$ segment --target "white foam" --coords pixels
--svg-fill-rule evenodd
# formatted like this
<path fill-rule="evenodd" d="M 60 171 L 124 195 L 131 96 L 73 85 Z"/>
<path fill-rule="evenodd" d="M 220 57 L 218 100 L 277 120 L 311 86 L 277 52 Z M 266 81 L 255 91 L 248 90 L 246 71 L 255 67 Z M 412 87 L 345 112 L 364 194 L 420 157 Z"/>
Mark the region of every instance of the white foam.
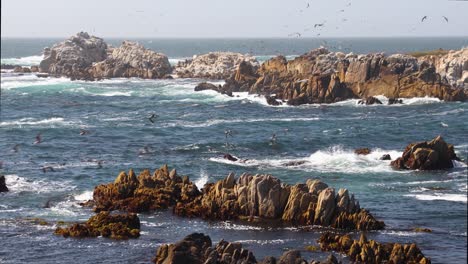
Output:
<path fill-rule="evenodd" d="M 19 76 L 8 76 L 6 77 L 2 76 L 1 81 L 1 88 L 7 90 L 18 88 L 34 86 L 44 86 L 68 83 L 72 82 L 67 78 L 40 78 L 32 74 L 26 74 Z"/>
<path fill-rule="evenodd" d="M 19 127 L 28 126 L 58 126 L 56 125 L 63 126 L 69 126 L 78 125 L 71 121 L 65 121 L 64 118 L 58 117 L 54 117 L 52 118 L 41 119 L 31 118 L 23 118 L 18 120 L 6 121 L 0 122 L 0 127 L 6 127 L 15 126 Z"/>
<path fill-rule="evenodd" d="M 209 178 L 209 177 L 208 173 L 204 170 L 200 170 L 200 178 L 198 178 L 195 182 L 195 184 L 199 190 L 203 188 L 206 183 L 208 182 Z"/>
<path fill-rule="evenodd" d="M 75 195 L 74 198 L 76 201 L 85 201 L 92 200 L 93 198 L 93 191 L 85 191 L 85 192 Z"/>
<path fill-rule="evenodd" d="M 440 200 L 447 201 L 460 202 L 467 203 L 467 194 L 451 194 L 436 193 L 432 194 L 407 194 L 403 196 L 409 197 L 413 197 L 419 200 L 429 201 Z"/>
<path fill-rule="evenodd" d="M 27 192 L 44 193 L 67 191 L 75 190 L 75 186 L 71 185 L 71 182 L 66 180 L 60 181 L 35 180 L 30 180 L 20 176 L 13 174 L 9 175 L 5 175 L 6 184 L 9 189 L 11 193 Z"/>
<path fill-rule="evenodd" d="M 43 55 L 37 55 L 35 56 L 29 56 L 17 58 L 7 58 L 1 59 L 1 64 L 8 64 L 13 65 L 28 66 L 39 65 L 39 64 L 43 59 Z"/>
<path fill-rule="evenodd" d="M 191 127 L 195 128 L 200 127 L 207 127 L 222 124 L 245 123 L 250 123 L 273 122 L 287 122 L 310 121 L 315 121 L 320 119 L 317 117 L 311 117 L 309 118 L 264 118 L 242 119 L 212 119 L 207 121 L 201 122 L 178 121 L 174 123 L 163 124 L 163 127 Z"/>
<path fill-rule="evenodd" d="M 331 172 L 356 173 L 379 172 L 407 173 L 404 171 L 394 171 L 389 164 L 391 162 L 380 160 L 380 157 L 385 154 L 390 154 L 392 158 L 401 156 L 401 152 L 394 150 L 373 149 L 369 155 L 358 155 L 354 153 L 354 150 L 347 150 L 340 146 L 334 146 L 324 150 L 319 150 L 307 157 L 301 158 L 279 159 L 268 159 L 260 160 L 244 158 L 242 161 L 231 161 L 220 157 L 210 158 L 209 160 L 214 162 L 246 167 L 262 167 L 266 168 L 270 167 L 285 168 L 308 171 Z M 287 166 L 287 164 L 295 163 L 296 162 L 303 162 L 295 166 Z"/>
<path fill-rule="evenodd" d="M 283 244 L 289 241 L 293 241 L 293 239 L 274 239 L 270 240 L 238 240 L 233 242 L 235 242 L 245 244 L 251 244 L 268 245 L 278 245 Z"/>

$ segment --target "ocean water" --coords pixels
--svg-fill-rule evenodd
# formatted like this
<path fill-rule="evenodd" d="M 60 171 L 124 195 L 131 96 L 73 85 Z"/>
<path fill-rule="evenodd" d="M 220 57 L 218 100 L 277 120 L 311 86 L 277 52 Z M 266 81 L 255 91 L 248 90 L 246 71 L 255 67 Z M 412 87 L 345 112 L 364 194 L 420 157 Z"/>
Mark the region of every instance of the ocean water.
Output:
<path fill-rule="evenodd" d="M 315 227 L 276 227 L 254 226 L 234 221 L 214 222 L 176 217 L 167 211 L 139 214 L 142 224 L 142 236 L 136 240 L 114 241 L 105 238 L 89 239 L 67 239 L 53 235 L 55 225 L 42 225 L 29 219 L 41 218 L 51 223 L 59 221 L 85 221 L 94 213 L 89 209 L 80 207 L 77 203 L 91 198 L 94 185 L 113 181 L 120 171 L 132 168 L 138 171 L 148 168 L 153 170 L 166 163 L 201 186 L 206 182 L 220 180 L 231 172 L 269 173 L 290 184 L 304 182 L 310 178 L 320 179 L 335 188 L 348 188 L 364 207 L 387 225 L 386 230 L 367 233 L 370 238 L 385 242 L 417 243 L 425 255 L 435 263 L 467 263 L 467 166 L 457 162 L 454 169 L 446 171 L 394 171 L 387 161 L 378 160 L 386 152 L 394 159 L 400 155 L 407 144 L 416 141 L 429 140 L 438 135 L 455 146 L 457 154 L 466 160 L 468 155 L 468 103 L 454 102 L 448 103 L 432 98 L 405 99 L 403 105 L 363 106 L 352 100 L 329 105 L 308 105 L 297 107 L 268 107 L 264 98 L 244 93 L 229 97 L 211 91 L 193 92 L 195 85 L 202 80 L 186 79 L 164 80 L 116 79 L 96 82 L 72 81 L 65 78 L 38 78 L 33 75 L 1 74 L 0 148 L 1 173 L 5 175 L 10 192 L 0 194 L 0 263 L 66 263 L 79 261 L 85 263 L 149 263 L 159 245 L 174 242 L 193 232 L 202 232 L 211 236 L 214 242 L 224 239 L 241 242 L 259 258 L 268 255 L 278 256 L 288 249 L 303 249 L 308 245 L 314 245 L 324 229 Z M 42 47 L 57 40 L 2 40 L 2 60 L 25 65 L 37 64 Z M 467 38 L 450 41 L 402 43 L 361 40 L 361 52 L 379 50 L 379 44 L 387 51 L 445 48 L 460 48 Z M 166 40 L 165 51 L 173 61 L 199 52 L 197 47 L 189 50 L 186 40 L 179 40 L 181 48 L 171 47 Z M 199 39 L 199 50 L 234 50 L 242 40 L 226 40 L 220 43 L 210 43 Z M 264 40 L 267 46 L 280 50 L 284 55 L 298 55 L 275 40 Z M 240 164 L 222 160 L 224 152 L 249 160 Z M 374 152 L 367 156 L 357 156 L 352 152 L 359 147 L 369 147 Z M 325 257 L 327 253 L 303 251 L 304 256 L 319 259 Z M 275 53 L 253 47 L 252 54 L 265 57 Z M 411 230 L 416 227 L 431 228 L 433 233 L 416 233 Z M 286 167 L 283 163 L 302 160 L 306 163 L 293 167 Z M 147 118 L 152 112 L 159 115 L 155 123 L 150 123 Z M 274 132 L 278 137 L 277 144 L 271 145 L 269 140 Z M 146 145 L 152 151 L 149 155 L 138 154 Z M 52 166 L 56 171 L 43 173 L 42 166 Z M 33 144 L 38 133 L 42 135 L 43 143 Z M 228 128 L 234 135 L 226 140 L 224 132 Z M 80 129 L 90 130 L 89 135 L 80 135 Z M 156 40 L 144 45 L 156 47 Z M 244 41 L 247 46 L 259 40 Z M 346 262 L 346 256 L 336 255 Z M 97 165 L 102 160 L 102 169 Z"/>

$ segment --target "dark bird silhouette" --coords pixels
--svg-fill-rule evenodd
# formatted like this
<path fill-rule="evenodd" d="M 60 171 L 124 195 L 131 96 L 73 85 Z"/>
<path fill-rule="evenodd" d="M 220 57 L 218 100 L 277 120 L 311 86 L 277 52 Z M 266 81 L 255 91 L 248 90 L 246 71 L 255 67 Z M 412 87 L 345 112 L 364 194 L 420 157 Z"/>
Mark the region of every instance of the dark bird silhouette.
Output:
<path fill-rule="evenodd" d="M 88 130 L 80 129 L 80 135 L 84 135 L 89 134 L 89 131 Z"/>
<path fill-rule="evenodd" d="M 36 135 L 36 139 L 34 143 L 35 144 L 40 144 L 42 141 L 41 133 L 39 133 Z"/>
<path fill-rule="evenodd" d="M 448 18 L 446 16 L 442 16 L 447 23 L 449 22 Z"/>
<path fill-rule="evenodd" d="M 12 150 L 13 150 L 16 154 L 19 150 L 20 145 L 19 144 L 15 144 Z"/>
<path fill-rule="evenodd" d="M 100 169 L 104 166 L 102 166 L 103 162 L 103 160 L 98 160 L 97 163 L 99 169 Z"/>
<path fill-rule="evenodd" d="M 55 172 L 54 168 L 50 166 L 43 166 L 42 169 L 43 173 L 46 173 L 47 171 L 48 170 L 52 172 Z"/>
<path fill-rule="evenodd" d="M 276 134 L 274 133 L 270 139 L 270 142 L 272 145 L 276 144 L 277 140 Z"/>
<path fill-rule="evenodd" d="M 47 201 L 43 207 L 44 208 L 50 208 L 51 206 L 51 200 L 47 200 Z"/>
<path fill-rule="evenodd" d="M 309 8 L 310 6 L 310 4 L 308 2 L 306 8 Z"/>
<path fill-rule="evenodd" d="M 152 115 L 148 118 L 151 123 L 155 123 L 154 122 L 157 117 L 159 117 L 159 116 L 153 113 L 154 114 L 150 114 Z"/>
<path fill-rule="evenodd" d="M 423 18 L 422 16 L 421 22 L 424 22 L 425 19 L 426 21 L 427 17 L 428 16 L 424 16 Z"/>
<path fill-rule="evenodd" d="M 325 24 L 321 23 L 320 24 L 316 24 L 315 23 L 314 28 L 319 27 L 321 27 Z"/>

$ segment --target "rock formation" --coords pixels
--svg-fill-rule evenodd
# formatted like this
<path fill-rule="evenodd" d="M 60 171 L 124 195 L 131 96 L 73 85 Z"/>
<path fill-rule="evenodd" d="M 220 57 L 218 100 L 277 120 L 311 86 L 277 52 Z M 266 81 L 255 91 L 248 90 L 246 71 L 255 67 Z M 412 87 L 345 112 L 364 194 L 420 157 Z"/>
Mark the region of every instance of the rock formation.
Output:
<path fill-rule="evenodd" d="M 5 177 L 4 175 L 0 175 L 0 192 L 8 192 L 9 190 L 6 185 Z"/>
<path fill-rule="evenodd" d="M 217 86 L 213 84 L 205 82 L 201 82 L 203 83 L 199 83 L 195 88 L 194 91 L 198 91 L 211 90 L 218 92 L 222 94 L 225 94 L 232 97 L 233 96 L 232 91 L 225 91 L 221 85 Z"/>
<path fill-rule="evenodd" d="M 284 56 L 275 57 L 267 61 L 255 72 L 238 69 L 235 74 L 226 80 L 225 90 L 240 91 L 247 91 L 254 94 L 275 95 L 277 99 L 286 100 L 289 105 L 297 105 L 309 103 L 331 103 L 352 98 L 371 98 L 378 95 L 383 95 L 389 98 L 401 98 L 430 96 L 449 101 L 464 101 L 468 96 L 468 91 L 454 87 L 447 80 L 437 73 L 435 65 L 424 61 L 420 62 L 413 56 L 398 54 L 387 56 L 381 53 L 363 55 L 349 54 L 338 52 L 331 52 L 324 48 L 320 48 L 311 51 L 288 62 Z"/>
<path fill-rule="evenodd" d="M 87 77 L 87 70 L 93 63 L 101 61 L 107 58 L 107 45 L 102 38 L 91 36 L 85 32 L 81 32 L 66 40 L 55 45 L 51 48 L 44 48 L 44 58 L 39 65 L 41 72 L 45 72 L 57 76 L 62 76 L 78 78 L 83 78 Z"/>
<path fill-rule="evenodd" d="M 125 78 L 135 77 L 149 79 L 163 78 L 173 70 L 166 55 L 146 49 L 140 44 L 128 41 L 124 41 L 120 47 L 111 49 L 108 57 L 103 61 L 94 64 L 90 70 L 90 74 L 95 78 L 112 78 L 127 77 Z"/>
<path fill-rule="evenodd" d="M 138 177 L 134 173 L 131 169 L 128 174 L 121 172 L 114 182 L 109 184 L 96 186 L 94 190 L 93 197 L 95 204 L 95 209 L 98 213 L 100 211 L 119 210 L 133 212 L 142 212 L 159 209 L 164 209 L 173 206 L 178 202 L 188 202 L 196 198 L 201 194 L 195 184 L 189 181 L 187 176 L 182 177 L 178 176 L 175 169 L 170 172 L 166 164 L 151 175 L 149 170 L 142 171 Z"/>
<path fill-rule="evenodd" d="M 254 67 L 258 67 L 259 65 L 255 57 L 238 53 L 228 52 L 211 52 L 207 54 L 195 55 L 192 59 L 180 62 L 174 67 L 174 72 L 178 77 L 185 78 L 198 78 L 221 79 L 225 79 L 234 74 L 236 70 L 241 63 L 249 64 Z"/>
<path fill-rule="evenodd" d="M 457 87 L 468 89 L 468 48 L 464 48 L 460 50 L 450 50 L 447 54 L 443 55 L 433 55 L 425 56 L 419 59 L 422 62 L 427 62 L 432 64 L 435 66 L 435 70 L 441 77 L 443 79 L 451 85 Z"/>
<path fill-rule="evenodd" d="M 359 149 L 355 149 L 354 153 L 358 155 L 367 155 L 371 153 L 371 150 L 368 148 L 357 148 Z"/>
<path fill-rule="evenodd" d="M 242 247 L 242 243 L 233 243 L 222 240 L 213 247 L 210 237 L 200 233 L 194 233 L 174 244 L 167 244 L 160 246 L 157 250 L 156 257 L 152 260 L 156 264 L 182 264 L 186 263 L 197 264 L 206 264 L 210 263 L 225 264 L 231 264 L 235 263 L 244 264 L 252 264 L 256 263 L 263 264 L 307 264 L 308 262 L 302 258 L 299 250 L 292 250 L 286 251 L 278 260 L 274 257 L 265 257 L 262 261 L 258 262 L 252 252 Z M 334 264 L 338 263 L 334 255 L 329 255 L 331 256 L 324 262 L 313 261 L 310 263 Z"/>
<path fill-rule="evenodd" d="M 382 102 L 378 99 L 374 97 L 370 96 L 372 97 L 367 97 L 366 99 L 360 100 L 359 99 L 358 104 L 370 105 L 377 104 L 382 104 Z"/>
<path fill-rule="evenodd" d="M 44 48 L 44 57 L 39 66 L 41 71 L 56 76 L 65 76 L 74 79 L 94 80 L 103 78 L 126 77 L 132 77 L 147 78 L 151 79 L 164 77 L 172 71 L 172 67 L 169 63 L 167 56 L 144 48 L 141 44 L 130 42 L 125 40 L 119 48 L 111 48 L 105 43 L 103 39 L 90 35 L 84 32 L 81 32 L 76 35 L 60 43 L 56 44 L 51 48 Z"/>
<path fill-rule="evenodd" d="M 137 238 L 140 234 L 140 220 L 136 214 L 112 214 L 108 212 L 101 212 L 96 215 L 92 216 L 88 221 L 82 224 L 74 224 L 66 228 L 57 227 L 55 234 L 64 236 L 65 237 L 77 237 L 81 238 L 86 237 L 94 237 L 101 236 L 113 239 L 120 239 Z"/>
<path fill-rule="evenodd" d="M 454 146 L 445 142 L 440 135 L 430 141 L 414 143 L 409 144 L 405 149 L 402 156 L 391 162 L 391 164 L 395 169 L 428 170 L 437 170 L 453 168 L 452 160 L 459 160 L 454 151 Z"/>
<path fill-rule="evenodd" d="M 317 180 L 308 180 L 306 184 L 287 185 L 270 175 L 256 175 L 242 174 L 237 181 L 232 173 L 223 180 L 205 185 L 201 193 L 187 176 L 181 177 L 177 175 L 175 170 L 169 171 L 166 164 L 151 175 L 149 171 L 145 170 L 137 177 L 131 169 L 128 174 L 121 172 L 114 183 L 96 186 L 93 194 L 96 211 L 119 210 L 133 212 L 143 212 L 171 207 L 176 215 L 188 217 L 201 217 L 206 219 L 219 220 L 236 219 L 254 221 L 278 221 L 285 224 L 302 225 L 321 225 L 340 229 L 359 230 L 375 230 L 384 228 L 384 223 L 375 219 L 367 210 L 361 209 L 358 201 L 344 189 L 340 189 L 336 195 L 334 189 Z"/>
<path fill-rule="evenodd" d="M 375 264 L 386 263 L 392 263 L 396 264 L 401 263 L 413 263 L 426 264 L 431 263 L 430 259 L 426 258 L 418 247 L 414 244 L 384 243 L 380 243 L 373 240 L 367 240 L 366 236 L 362 233 L 359 240 L 354 240 L 348 235 L 337 235 L 327 232 L 322 234 L 318 241 L 323 251 L 334 251 L 346 254 L 349 258 L 351 262 Z"/>

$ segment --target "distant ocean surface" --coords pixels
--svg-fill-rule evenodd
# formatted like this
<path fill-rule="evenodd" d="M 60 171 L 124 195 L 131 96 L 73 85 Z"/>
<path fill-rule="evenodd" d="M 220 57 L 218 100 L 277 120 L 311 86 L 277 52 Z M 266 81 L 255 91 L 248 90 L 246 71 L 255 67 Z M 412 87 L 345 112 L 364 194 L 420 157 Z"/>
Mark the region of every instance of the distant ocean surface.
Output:
<path fill-rule="evenodd" d="M 467 166 L 457 161 L 454 168 L 446 171 L 394 171 L 387 162 L 379 159 L 383 154 L 390 154 L 393 160 L 402 153 L 406 145 L 412 142 L 429 140 L 440 134 L 449 143 L 454 144 L 458 156 L 466 159 L 468 155 L 468 103 L 454 102 L 446 103 L 434 98 L 420 98 L 404 99 L 404 104 L 364 106 L 353 100 L 327 105 L 305 105 L 297 107 L 270 107 L 263 97 L 241 93 L 232 98 L 212 91 L 193 92 L 200 79 L 151 80 L 131 79 L 116 79 L 94 82 L 74 81 L 64 78 L 38 78 L 33 74 L 18 75 L 2 72 L 0 107 L 0 173 L 5 175 L 10 192 L 0 194 L 0 263 L 150 263 L 158 246 L 164 243 L 173 243 L 193 232 L 202 232 L 211 236 L 214 243 L 222 239 L 242 243 L 260 259 L 267 255 L 280 256 L 286 249 L 302 249 L 315 244 L 323 228 L 249 226 L 234 221 L 210 222 L 173 216 L 169 210 L 138 215 L 142 221 L 141 238 L 127 241 L 113 241 L 105 238 L 87 239 L 67 239 L 53 235 L 55 225 L 42 225 L 29 219 L 40 218 L 52 223 L 59 221 L 86 221 L 94 212 L 77 204 L 91 198 L 94 186 L 114 181 L 120 171 L 132 168 L 138 172 L 146 168 L 153 170 L 166 163 L 181 175 L 187 175 L 201 188 L 205 182 L 220 180 L 231 172 L 269 173 L 291 185 L 312 178 L 320 179 L 336 189 L 347 188 L 377 219 L 385 221 L 387 228 L 382 231 L 368 233 L 368 238 L 383 242 L 417 243 L 423 253 L 435 263 L 467 263 Z M 379 51 L 390 53 L 438 49 L 457 49 L 468 45 L 467 38 L 294 39 L 152 40 L 138 39 L 145 47 L 167 54 L 173 63 L 196 54 L 212 51 L 233 51 L 253 54 L 261 61 L 280 53 L 292 57 L 322 45 L 345 52 L 365 53 Z M 62 39 L 1 39 L 1 63 L 33 65 L 40 63 L 42 49 Z M 225 152 L 249 161 L 245 163 L 234 163 L 221 158 Z M 354 149 L 368 146 L 373 152 L 366 156 L 355 156 Z M 307 258 L 323 259 L 328 253 L 302 251 Z M 285 163 L 299 160 L 307 162 L 297 167 L 286 167 Z M 433 233 L 417 233 L 412 230 L 417 227 L 431 228 Z M 153 125 L 147 118 L 152 112 L 160 116 Z M 42 133 L 43 143 L 33 145 L 37 133 Z M 269 140 L 274 132 L 278 137 L 277 145 L 271 145 Z M 226 140 L 224 132 L 227 128 L 233 131 L 233 137 Z M 52 166 L 55 171 L 43 173 L 42 166 Z M 111 39 L 106 41 L 117 47 L 122 40 Z M 152 152 L 145 155 L 138 154 L 146 146 Z M 91 134 L 80 136 L 80 129 L 89 130 Z M 349 262 L 345 256 L 336 254 L 345 263 Z M 102 169 L 97 165 L 102 160 Z"/>

